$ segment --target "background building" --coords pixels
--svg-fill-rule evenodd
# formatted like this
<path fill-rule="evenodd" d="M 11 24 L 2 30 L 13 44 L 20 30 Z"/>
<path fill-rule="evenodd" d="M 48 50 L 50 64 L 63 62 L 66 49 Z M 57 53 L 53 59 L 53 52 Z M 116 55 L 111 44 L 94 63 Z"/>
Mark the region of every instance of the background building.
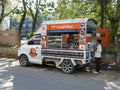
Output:
<path fill-rule="evenodd" d="M 10 28 L 10 17 L 5 17 L 2 21 L 2 30 L 9 30 Z"/>

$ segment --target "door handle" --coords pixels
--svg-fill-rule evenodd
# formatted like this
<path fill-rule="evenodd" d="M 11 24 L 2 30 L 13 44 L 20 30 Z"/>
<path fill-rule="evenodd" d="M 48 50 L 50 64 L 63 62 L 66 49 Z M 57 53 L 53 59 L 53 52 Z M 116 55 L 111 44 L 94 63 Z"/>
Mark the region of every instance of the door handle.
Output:
<path fill-rule="evenodd" d="M 36 49 L 39 49 L 39 47 L 36 47 Z"/>

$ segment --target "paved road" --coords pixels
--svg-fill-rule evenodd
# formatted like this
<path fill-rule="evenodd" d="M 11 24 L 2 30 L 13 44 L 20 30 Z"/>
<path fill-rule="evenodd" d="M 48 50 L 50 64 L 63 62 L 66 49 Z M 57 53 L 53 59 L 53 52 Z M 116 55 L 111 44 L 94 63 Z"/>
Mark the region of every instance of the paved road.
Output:
<path fill-rule="evenodd" d="M 91 72 L 79 71 L 79 70 L 74 74 L 66 74 L 62 73 L 59 69 L 56 69 L 52 67 L 45 67 L 37 65 L 33 65 L 29 67 L 21 67 L 18 62 L 14 59 L 12 59 L 0 58 L 0 90 L 120 90 L 120 73 L 111 71 L 104 71 L 100 74 L 94 74 Z"/>

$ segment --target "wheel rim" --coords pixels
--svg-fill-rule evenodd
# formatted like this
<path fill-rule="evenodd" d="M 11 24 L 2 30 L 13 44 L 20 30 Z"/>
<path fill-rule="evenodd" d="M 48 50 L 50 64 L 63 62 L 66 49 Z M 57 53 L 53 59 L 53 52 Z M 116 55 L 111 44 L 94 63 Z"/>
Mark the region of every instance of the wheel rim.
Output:
<path fill-rule="evenodd" d="M 27 59 L 28 60 L 26 56 L 24 55 L 23 54 L 20 58 L 20 64 L 23 66 L 27 65 L 27 61 L 28 63 Z"/>
<path fill-rule="evenodd" d="M 64 62 L 63 60 L 62 66 L 62 70 L 67 73 L 71 72 L 73 70 L 73 66 L 71 62 L 72 61 L 66 60 Z"/>

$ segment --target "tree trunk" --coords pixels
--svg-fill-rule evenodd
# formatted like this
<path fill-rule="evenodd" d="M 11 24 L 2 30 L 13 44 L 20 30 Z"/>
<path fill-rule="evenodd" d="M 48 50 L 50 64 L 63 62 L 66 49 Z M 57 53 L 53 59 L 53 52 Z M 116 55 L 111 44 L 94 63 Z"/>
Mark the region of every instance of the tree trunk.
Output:
<path fill-rule="evenodd" d="M 0 26 L 2 22 L 2 19 L 0 19 Z"/>
<path fill-rule="evenodd" d="M 119 20 L 118 23 L 120 23 L 120 0 L 117 0 L 117 7 L 116 11 L 117 19 Z"/>
<path fill-rule="evenodd" d="M 35 30 L 36 24 L 36 19 L 33 20 L 33 21 L 31 34 L 30 36 L 32 37 Z"/>
<path fill-rule="evenodd" d="M 32 29 L 32 35 L 34 31 L 35 31 L 37 19 L 38 14 L 36 10 L 35 18 L 34 16 L 33 20 L 33 24 Z"/>
<path fill-rule="evenodd" d="M 24 8 L 23 14 L 19 25 L 19 41 L 18 46 L 22 45 L 21 44 L 21 32 L 22 28 L 26 15 L 26 4 L 25 0 L 22 0 L 22 1 Z"/>
<path fill-rule="evenodd" d="M 118 49 L 118 46 L 117 35 L 119 24 L 119 20 L 115 19 L 114 20 L 110 20 L 110 22 L 111 30 L 110 35 L 111 39 L 110 37 L 111 45 L 115 48 L 113 49 Z"/>
<path fill-rule="evenodd" d="M 102 0 L 100 1 L 101 7 L 101 22 L 100 27 L 103 28 L 104 26 L 104 1 Z"/>
<path fill-rule="evenodd" d="M 37 4 L 41 2 L 37 0 L 36 3 L 36 10 L 35 15 L 32 16 L 33 20 L 32 30 L 31 34 L 33 34 L 31 35 L 32 37 L 34 32 L 36 27 L 37 17 L 39 12 L 38 9 L 38 5 L 40 4 Z"/>
<path fill-rule="evenodd" d="M 0 18 L 0 26 L 2 22 L 2 21 L 4 18 L 5 5 L 4 0 L 0 1 L 2 2 L 1 5 L 2 8 Z"/>

